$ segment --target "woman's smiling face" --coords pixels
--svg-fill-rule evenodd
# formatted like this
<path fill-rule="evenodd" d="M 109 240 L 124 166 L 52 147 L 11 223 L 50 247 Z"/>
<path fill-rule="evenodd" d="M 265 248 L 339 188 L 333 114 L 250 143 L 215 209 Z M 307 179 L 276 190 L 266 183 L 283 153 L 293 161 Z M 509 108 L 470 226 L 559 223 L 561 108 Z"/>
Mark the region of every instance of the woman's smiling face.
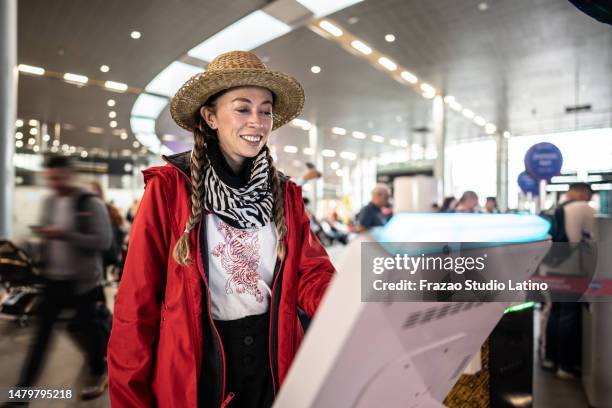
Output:
<path fill-rule="evenodd" d="M 255 157 L 267 142 L 273 125 L 272 111 L 273 105 L 273 95 L 268 89 L 254 86 L 232 88 L 216 99 L 213 108 L 202 107 L 200 113 L 212 129 L 217 131 L 220 147 L 230 167 L 237 173 L 245 159 Z"/>

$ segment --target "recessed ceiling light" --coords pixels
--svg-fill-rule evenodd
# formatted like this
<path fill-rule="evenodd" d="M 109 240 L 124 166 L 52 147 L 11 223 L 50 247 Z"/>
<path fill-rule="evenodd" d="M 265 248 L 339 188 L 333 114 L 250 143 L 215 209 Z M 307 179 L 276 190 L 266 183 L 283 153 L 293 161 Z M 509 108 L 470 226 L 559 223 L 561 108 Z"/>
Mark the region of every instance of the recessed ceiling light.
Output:
<path fill-rule="evenodd" d="M 114 107 L 115 105 L 115 100 L 111 99 L 110 98 L 107 102 L 107 106 L 110 107 Z"/>
<path fill-rule="evenodd" d="M 134 141 L 132 145 L 135 149 L 136 148 L 140 147 L 140 143 L 138 141 Z"/>
<path fill-rule="evenodd" d="M 296 153 L 298 152 L 298 148 L 296 146 L 290 145 L 286 145 L 283 150 L 287 153 Z"/>
<path fill-rule="evenodd" d="M 445 103 L 449 104 L 455 101 L 455 97 L 450 95 L 446 95 L 448 96 L 445 96 L 443 100 L 444 100 Z"/>
<path fill-rule="evenodd" d="M 391 71 L 395 71 L 397 68 L 397 64 L 388 58 L 386 57 L 382 57 L 378 59 L 378 63 L 387 69 Z"/>
<path fill-rule="evenodd" d="M 17 148 L 19 148 L 23 147 L 23 141 L 19 140 L 17 140 L 15 144 Z"/>
<path fill-rule="evenodd" d="M 117 115 L 115 111 L 110 111 L 108 115 L 109 117 L 109 118 L 113 119 L 116 118 Z"/>
<path fill-rule="evenodd" d="M 372 52 L 372 48 L 367 45 L 359 40 L 355 40 L 351 42 L 351 46 L 362 53 L 366 55 L 370 55 Z"/>
<path fill-rule="evenodd" d="M 130 35 L 132 39 L 140 39 L 141 37 L 141 33 L 138 31 L 132 31 Z"/>
<path fill-rule="evenodd" d="M 29 131 L 30 135 L 37 135 L 38 133 L 38 129 L 36 128 L 31 128 Z"/>
<path fill-rule="evenodd" d="M 16 136 L 15 134 L 16 140 L 17 138 L 19 140 L 23 138 L 23 133 L 21 132 L 16 132 Z"/>
<path fill-rule="evenodd" d="M 456 101 L 454 101 L 449 104 L 449 105 L 453 110 L 458 111 L 458 112 L 462 110 L 462 105 Z"/>
<path fill-rule="evenodd" d="M 34 145 L 36 143 L 36 139 L 34 138 L 29 138 L 28 141 L 28 145 Z"/>
<path fill-rule="evenodd" d="M 332 158 L 336 156 L 336 152 L 334 150 L 328 149 L 324 149 L 321 151 L 321 155 L 325 157 Z"/>
<path fill-rule="evenodd" d="M 418 79 L 415 75 L 407 71 L 402 71 L 400 75 L 402 78 L 408 82 L 413 84 L 417 83 Z"/>
<path fill-rule="evenodd" d="M 470 119 L 474 118 L 475 115 L 474 112 L 468 109 L 464 109 L 463 108 L 462 113 L 466 118 Z"/>
<path fill-rule="evenodd" d="M 503 134 L 504 138 L 508 138 L 511 137 L 511 133 L 508 131 L 504 131 Z"/>
<path fill-rule="evenodd" d="M 343 173 L 342 169 L 338 169 L 337 171 L 336 169 L 336 175 L 339 177 L 343 176 L 344 172 Z"/>
<path fill-rule="evenodd" d="M 343 31 L 338 27 L 330 22 L 326 20 L 322 20 L 319 24 L 319 27 L 336 37 L 339 37 L 343 35 Z"/>
<path fill-rule="evenodd" d="M 301 128 L 306 131 L 311 130 L 309 129 L 313 126 L 312 125 L 309 121 L 302 119 L 298 118 L 291 120 L 291 125 Z"/>
<path fill-rule="evenodd" d="M 348 24 L 352 24 L 350 25 L 356 24 L 359 20 L 359 18 L 354 16 L 352 17 L 351 17 L 347 20 Z"/>
<path fill-rule="evenodd" d="M 16 127 L 18 128 L 23 126 L 24 124 L 23 120 L 19 119 L 17 119 L 16 122 Z"/>
<path fill-rule="evenodd" d="M 31 119 L 28 121 L 28 125 L 34 127 L 39 125 L 39 121 L 35 119 Z"/>
<path fill-rule="evenodd" d="M 33 150 L 34 152 L 38 152 L 40 149 L 41 148 L 37 145 L 35 145 L 34 147 L 33 145 Z"/>
<path fill-rule="evenodd" d="M 60 143 L 59 140 L 54 140 L 52 143 L 52 145 L 56 147 L 59 146 Z"/>
<path fill-rule="evenodd" d="M 81 155 L 82 158 L 86 158 L 88 156 L 88 152 L 84 150 L 83 150 L 80 155 Z"/>
<path fill-rule="evenodd" d="M 44 134 L 42 139 L 44 139 L 42 140 L 46 142 L 50 141 L 50 135 L 48 134 Z"/>
<path fill-rule="evenodd" d="M 39 67 L 23 64 L 19 64 L 18 68 L 19 72 L 21 72 L 36 75 L 44 75 L 45 71 L 44 69 Z"/>
<path fill-rule="evenodd" d="M 351 152 L 344 151 L 340 153 L 340 157 L 347 160 L 351 160 L 353 161 L 357 159 L 357 155 L 356 154 Z"/>
<path fill-rule="evenodd" d="M 321 72 L 321 68 L 320 67 L 315 65 L 311 67 L 311 72 L 315 74 L 317 74 Z"/>
<path fill-rule="evenodd" d="M 393 34 L 389 34 L 385 35 L 385 41 L 390 42 L 394 42 L 396 38 L 395 37 Z"/>
<path fill-rule="evenodd" d="M 422 83 L 420 87 L 423 92 L 428 95 L 433 94 L 435 95 L 436 91 L 434 87 L 426 83 Z"/>
<path fill-rule="evenodd" d="M 122 140 L 126 140 L 128 138 L 128 134 L 126 133 L 122 133 L 120 136 L 120 137 Z"/>
<path fill-rule="evenodd" d="M 486 120 L 482 117 L 481 116 L 477 116 L 473 119 L 474 121 L 474 123 L 480 126 L 484 126 L 486 124 Z"/>
<path fill-rule="evenodd" d="M 104 129 L 100 127 L 94 126 L 90 126 L 86 128 L 89 133 L 97 134 L 101 134 L 104 133 Z"/>
<path fill-rule="evenodd" d="M 306 155 L 313 155 L 314 153 L 314 149 L 309 147 L 305 147 L 303 150 L 303 154 Z"/>
<path fill-rule="evenodd" d="M 362 140 L 366 138 L 368 136 L 363 132 L 358 131 L 354 131 L 353 130 L 352 135 L 354 138 Z"/>
<path fill-rule="evenodd" d="M 86 84 L 88 81 L 88 77 L 83 75 L 76 74 L 70 73 L 65 73 L 63 77 L 66 82 L 74 83 L 79 84 Z"/>
<path fill-rule="evenodd" d="M 495 132 L 497 129 L 495 125 L 491 123 L 487 123 L 485 126 L 485 129 L 486 133 L 491 134 L 495 133 Z"/>
<path fill-rule="evenodd" d="M 340 168 L 340 164 L 338 162 L 334 161 L 335 162 L 330 163 L 330 167 L 332 170 L 336 170 Z"/>
<path fill-rule="evenodd" d="M 371 137 L 372 141 L 376 142 L 377 143 L 384 143 L 385 140 L 383 136 L 377 135 L 372 135 Z"/>
<path fill-rule="evenodd" d="M 478 8 L 480 11 L 484 11 L 488 10 L 489 6 L 488 3 L 484 2 L 480 2 L 482 3 L 479 3 Z"/>
<path fill-rule="evenodd" d="M 109 72 L 110 69 L 109 66 L 105 65 L 101 65 L 100 68 L 99 68 L 101 72 L 105 73 Z"/>
<path fill-rule="evenodd" d="M 331 132 L 337 135 L 346 135 L 347 132 L 346 129 L 339 127 L 332 127 Z"/>
<path fill-rule="evenodd" d="M 128 89 L 128 85 L 127 84 L 113 81 L 106 81 L 104 85 L 105 87 L 106 88 L 111 90 L 120 92 L 124 92 Z"/>
<path fill-rule="evenodd" d="M 113 128 L 117 127 L 117 121 L 114 121 L 114 120 L 110 122 L 109 125 L 112 129 Z"/>

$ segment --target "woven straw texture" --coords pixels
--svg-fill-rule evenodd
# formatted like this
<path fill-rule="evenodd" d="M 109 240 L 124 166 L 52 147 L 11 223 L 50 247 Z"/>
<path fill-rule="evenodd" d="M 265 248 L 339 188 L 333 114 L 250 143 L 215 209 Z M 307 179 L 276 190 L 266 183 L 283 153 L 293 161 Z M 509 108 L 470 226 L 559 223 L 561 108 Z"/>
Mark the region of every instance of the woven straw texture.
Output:
<path fill-rule="evenodd" d="M 179 126 L 191 131 L 197 126 L 197 120 L 199 109 L 209 97 L 223 90 L 240 86 L 259 86 L 269 89 L 275 96 L 275 102 L 273 110 L 273 129 L 277 129 L 299 115 L 302 111 L 304 103 L 304 90 L 297 80 L 286 74 L 269 70 L 263 62 L 253 53 L 241 51 L 232 51 L 218 56 L 209 65 L 207 71 L 196 75 L 189 79 L 177 92 L 172 99 L 170 109 L 172 117 Z"/>

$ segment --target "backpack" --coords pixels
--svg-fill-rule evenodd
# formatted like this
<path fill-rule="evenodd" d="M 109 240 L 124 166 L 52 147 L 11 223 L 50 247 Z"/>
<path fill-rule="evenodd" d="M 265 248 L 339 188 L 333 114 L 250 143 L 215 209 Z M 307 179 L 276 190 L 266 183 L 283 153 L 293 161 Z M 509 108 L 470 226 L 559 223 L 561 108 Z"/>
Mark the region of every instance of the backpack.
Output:
<path fill-rule="evenodd" d="M 112 238 L 110 247 L 101 253 L 104 267 L 117 264 L 119 262 L 122 252 L 123 233 L 117 225 L 111 225 L 112 231 Z M 76 215 L 75 226 L 76 230 L 82 233 L 86 233 L 89 232 L 89 224 L 86 218 L 89 216 L 86 212 L 86 204 L 87 200 L 93 197 L 97 197 L 93 194 L 88 192 L 81 192 L 76 199 Z"/>
<path fill-rule="evenodd" d="M 554 210 L 550 211 L 543 211 L 538 215 L 550 223 L 550 228 L 548 232 L 551 237 L 553 242 L 568 242 L 569 240 L 567 236 L 565 225 L 565 218 L 564 207 L 573 201 L 567 201 L 557 206 Z"/>

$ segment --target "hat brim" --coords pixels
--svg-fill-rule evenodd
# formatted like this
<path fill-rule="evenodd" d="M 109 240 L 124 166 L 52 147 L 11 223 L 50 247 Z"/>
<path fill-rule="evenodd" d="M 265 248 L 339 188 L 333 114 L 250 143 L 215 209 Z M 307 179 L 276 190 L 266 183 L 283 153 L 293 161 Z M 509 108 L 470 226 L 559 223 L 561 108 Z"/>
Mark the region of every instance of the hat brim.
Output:
<path fill-rule="evenodd" d="M 304 103 L 304 92 L 302 87 L 296 79 L 283 73 L 259 69 L 244 69 L 229 69 L 221 71 L 209 71 L 195 75 L 182 86 L 172 99 L 170 109 L 171 116 L 177 124 L 183 128 L 191 131 L 198 126 L 197 121 L 198 111 L 210 96 L 227 89 L 242 86 L 259 86 L 269 89 L 275 96 L 273 112 L 273 130 L 282 126 L 298 116 L 302 111 Z"/>

